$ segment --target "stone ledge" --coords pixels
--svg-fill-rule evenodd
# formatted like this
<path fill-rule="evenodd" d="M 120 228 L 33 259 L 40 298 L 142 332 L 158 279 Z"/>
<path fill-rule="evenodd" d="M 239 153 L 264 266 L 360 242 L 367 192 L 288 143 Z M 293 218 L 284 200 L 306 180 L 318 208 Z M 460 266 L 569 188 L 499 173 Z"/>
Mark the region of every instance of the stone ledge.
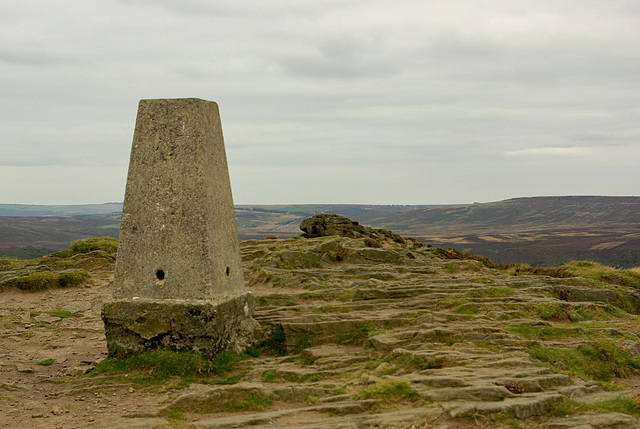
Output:
<path fill-rule="evenodd" d="M 163 300 L 131 299 L 108 301 L 103 307 L 101 315 L 105 325 L 105 333 L 110 356 L 120 356 L 132 353 L 161 348 L 179 351 L 191 351 L 207 357 L 212 357 L 224 351 L 241 351 L 253 343 L 253 333 L 256 323 L 252 318 L 254 309 L 254 298 L 252 293 L 246 292 L 233 296 L 225 297 L 217 301 Z"/>

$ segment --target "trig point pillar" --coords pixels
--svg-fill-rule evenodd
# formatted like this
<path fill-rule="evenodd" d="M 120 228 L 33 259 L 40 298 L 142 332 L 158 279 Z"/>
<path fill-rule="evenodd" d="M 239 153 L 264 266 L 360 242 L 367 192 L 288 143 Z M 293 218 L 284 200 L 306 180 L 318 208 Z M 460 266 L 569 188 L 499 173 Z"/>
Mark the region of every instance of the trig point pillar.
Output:
<path fill-rule="evenodd" d="M 193 351 L 210 357 L 226 350 L 240 350 L 250 345 L 253 338 L 253 295 L 245 290 L 231 189 L 218 107 L 214 102 L 192 99 L 140 100 L 133 141 L 124 203 L 115 272 L 113 299 L 104 306 L 102 316 L 110 355 L 120 355 L 155 348 Z"/>

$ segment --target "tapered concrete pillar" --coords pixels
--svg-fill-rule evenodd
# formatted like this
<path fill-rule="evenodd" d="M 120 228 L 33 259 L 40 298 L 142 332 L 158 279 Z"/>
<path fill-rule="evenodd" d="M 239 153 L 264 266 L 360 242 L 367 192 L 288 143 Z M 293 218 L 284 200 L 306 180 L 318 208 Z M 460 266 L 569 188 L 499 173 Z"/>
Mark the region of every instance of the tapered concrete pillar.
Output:
<path fill-rule="evenodd" d="M 216 103 L 198 99 L 140 100 L 132 149 L 122 219 L 114 282 L 113 300 L 104 306 L 102 315 L 110 354 L 123 354 L 159 347 L 181 350 L 192 350 L 210 357 L 224 350 L 239 350 L 250 344 L 253 337 L 253 297 L 244 287 L 235 217 L 219 112 Z"/>

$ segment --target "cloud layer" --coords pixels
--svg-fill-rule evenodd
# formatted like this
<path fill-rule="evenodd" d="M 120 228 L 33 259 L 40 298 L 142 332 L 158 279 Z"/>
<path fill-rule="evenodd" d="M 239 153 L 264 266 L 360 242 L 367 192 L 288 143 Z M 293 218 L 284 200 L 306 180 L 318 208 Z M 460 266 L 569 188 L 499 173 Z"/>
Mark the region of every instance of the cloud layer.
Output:
<path fill-rule="evenodd" d="M 126 171 L 138 99 L 194 96 L 219 102 L 235 199 L 239 203 L 390 203 L 417 204 L 489 201 L 517 196 L 575 194 L 638 195 L 640 147 L 640 3 L 634 0 L 590 1 L 569 0 L 525 2 L 499 1 L 289 1 L 115 0 L 100 2 L 7 0 L 0 5 L 0 140 L 0 181 L 13 184 L 0 192 L 1 203 L 79 203 L 123 200 Z"/>

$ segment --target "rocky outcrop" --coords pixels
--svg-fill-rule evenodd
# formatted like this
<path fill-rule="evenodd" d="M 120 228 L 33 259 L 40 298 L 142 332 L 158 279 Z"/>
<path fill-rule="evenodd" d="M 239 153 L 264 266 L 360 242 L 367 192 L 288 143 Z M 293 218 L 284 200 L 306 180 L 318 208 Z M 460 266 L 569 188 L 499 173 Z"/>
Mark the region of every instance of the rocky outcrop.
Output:
<path fill-rule="evenodd" d="M 613 404 L 639 404 L 635 386 L 640 362 L 640 340 L 632 288 L 577 278 L 553 278 L 535 274 L 509 275 L 479 260 L 445 252 L 364 227 L 367 234 L 356 238 L 342 236 L 246 241 L 241 246 L 246 287 L 255 295 L 256 349 L 226 374 L 171 380 L 151 390 L 132 381 L 155 373 L 149 369 L 73 379 L 68 376 L 43 384 L 43 371 L 81 375 L 100 353 L 94 351 L 80 360 L 74 353 L 105 338 L 96 310 L 78 308 L 97 288 L 46 291 L 46 295 L 28 294 L 39 305 L 50 305 L 38 315 L 22 302 L 5 301 L 15 309 L 5 311 L 0 327 L 6 352 L 0 363 L 4 375 L 15 374 L 14 380 L 32 379 L 34 383 L 18 391 L 6 381 L 0 388 L 7 391 L 1 403 L 12 417 L 38 386 L 57 411 L 70 406 L 69 414 L 53 414 L 39 427 L 136 428 L 187 426 L 207 428 L 270 427 L 309 429 L 442 428 L 518 427 L 525 429 L 552 427 L 616 428 L 639 427 L 635 416 L 608 410 L 634 410 L 633 406 L 613 408 Z M 154 342 L 170 335 L 170 327 L 159 323 L 151 305 L 125 311 L 129 320 L 123 323 L 136 335 Z M 24 360 L 20 354 L 41 341 L 50 335 L 51 348 L 44 355 Z M 189 325 L 188 309 L 176 302 L 171 323 Z M 30 414 L 16 414 L 12 427 L 25 420 L 41 413 L 30 410 Z M 91 407 L 93 422 L 82 416 L 85 407 Z M 81 293 L 82 301 L 59 303 Z M 49 367 L 37 363 L 46 357 L 54 361 Z M 97 278 L 110 274 L 100 270 L 91 272 Z M 75 313 L 64 318 L 57 308 Z M 181 331 L 198 333 L 200 327 Z M 374 248 L 367 239 L 377 240 Z"/>
<path fill-rule="evenodd" d="M 304 236 L 308 238 L 321 237 L 335 235 L 349 237 L 359 237 L 365 234 L 365 228 L 358 223 L 340 215 L 330 214 L 319 214 L 310 218 L 304 219 L 300 225 L 300 229 L 304 232 Z"/>

